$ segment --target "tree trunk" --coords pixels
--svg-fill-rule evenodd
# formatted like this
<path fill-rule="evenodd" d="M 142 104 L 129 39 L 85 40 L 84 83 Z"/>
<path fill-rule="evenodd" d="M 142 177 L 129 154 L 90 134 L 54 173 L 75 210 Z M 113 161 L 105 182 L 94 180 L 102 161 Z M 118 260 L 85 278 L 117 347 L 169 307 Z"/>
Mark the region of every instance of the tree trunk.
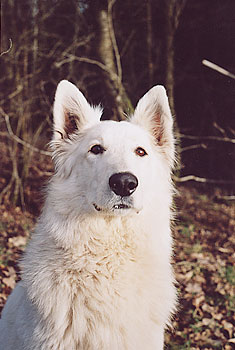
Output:
<path fill-rule="evenodd" d="M 108 0 L 108 9 L 101 8 L 98 17 L 100 32 L 100 42 L 98 50 L 98 54 L 102 62 L 106 68 L 104 72 L 105 78 L 105 82 L 114 104 L 116 108 L 116 114 L 114 111 L 114 118 L 120 120 L 125 119 L 125 113 L 129 114 L 133 112 L 133 107 L 129 98 L 126 92 L 122 82 L 122 70 L 119 52 L 116 40 L 115 32 L 113 27 L 112 10 L 113 1 Z"/>
<path fill-rule="evenodd" d="M 146 4 L 146 8 L 147 28 L 147 40 L 148 60 L 148 80 L 149 86 L 150 88 L 153 84 L 153 77 L 154 69 L 152 53 L 153 47 L 153 41 L 152 22 L 152 0 L 148 0 Z"/>
<path fill-rule="evenodd" d="M 162 6 L 165 25 L 164 30 L 164 34 L 163 43 L 164 47 L 163 52 L 163 58 L 165 82 L 166 87 L 168 91 L 170 106 L 173 114 L 175 113 L 174 94 L 174 66 L 175 54 L 174 41 L 176 32 L 179 22 L 180 16 L 185 6 L 187 0 L 166 0 L 168 1 L 162 0 Z"/>

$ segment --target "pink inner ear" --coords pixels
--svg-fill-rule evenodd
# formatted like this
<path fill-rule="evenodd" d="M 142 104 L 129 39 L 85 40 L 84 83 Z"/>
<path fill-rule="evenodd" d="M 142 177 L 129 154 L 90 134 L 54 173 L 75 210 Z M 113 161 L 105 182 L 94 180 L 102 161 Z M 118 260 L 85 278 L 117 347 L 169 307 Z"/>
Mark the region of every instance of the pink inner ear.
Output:
<path fill-rule="evenodd" d="M 162 146 L 164 142 L 164 138 L 163 126 L 163 121 L 161 117 L 162 113 L 162 110 L 159 109 L 154 116 L 154 125 L 153 130 L 155 138 L 157 141 L 158 145 Z"/>
<path fill-rule="evenodd" d="M 67 135 L 68 136 L 75 132 L 78 128 L 76 118 L 77 120 L 77 116 L 76 116 L 72 114 L 67 110 L 64 108 L 65 123 L 64 128 L 65 132 Z"/>

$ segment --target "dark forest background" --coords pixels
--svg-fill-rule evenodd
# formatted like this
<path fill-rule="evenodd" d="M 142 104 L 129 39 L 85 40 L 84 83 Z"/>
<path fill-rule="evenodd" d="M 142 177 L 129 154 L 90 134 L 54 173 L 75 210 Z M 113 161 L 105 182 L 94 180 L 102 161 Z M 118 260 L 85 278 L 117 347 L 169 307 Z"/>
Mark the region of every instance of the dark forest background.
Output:
<path fill-rule="evenodd" d="M 224 185 L 230 192 L 234 179 L 235 80 L 219 73 L 203 65 L 201 60 L 206 59 L 235 73 L 235 0 L 229 0 L 135 0 L 69 0 L 1 0 L 1 34 L 0 81 L 1 135 L 7 137 L 13 172 L 12 185 L 8 190 L 15 191 L 15 198 L 19 197 L 21 181 L 27 181 L 28 166 L 35 153 L 29 144 L 41 150 L 48 143 L 52 127 L 52 104 L 57 83 L 62 79 L 67 79 L 78 85 L 90 102 L 97 104 L 101 102 L 105 109 L 104 118 L 124 119 L 124 113 L 131 113 L 138 99 L 155 84 L 162 84 L 166 86 L 177 127 L 181 164 L 176 173 L 178 182 L 186 180 L 185 175 L 193 175 L 196 181 Z"/>

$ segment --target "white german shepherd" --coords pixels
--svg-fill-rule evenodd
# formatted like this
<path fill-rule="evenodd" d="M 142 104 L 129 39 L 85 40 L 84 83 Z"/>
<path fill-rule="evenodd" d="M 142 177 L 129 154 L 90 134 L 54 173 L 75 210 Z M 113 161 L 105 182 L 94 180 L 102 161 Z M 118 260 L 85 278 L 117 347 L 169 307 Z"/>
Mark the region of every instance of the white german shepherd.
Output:
<path fill-rule="evenodd" d="M 164 329 L 169 322 L 170 316 L 175 306 L 175 289 L 171 265 L 172 243 L 170 225 L 172 197 L 171 171 L 174 161 L 174 153 L 173 122 L 165 89 L 161 86 L 155 86 L 139 101 L 134 113 L 126 122 L 100 121 L 102 112 L 101 108 L 91 106 L 80 91 L 72 84 L 67 81 L 61 81 L 57 88 L 54 107 L 54 136 L 51 143 L 56 171 L 50 182 L 44 208 L 22 262 L 22 280 L 15 288 L 4 309 L 0 326 L 0 350 L 159 350 L 164 348 Z"/>

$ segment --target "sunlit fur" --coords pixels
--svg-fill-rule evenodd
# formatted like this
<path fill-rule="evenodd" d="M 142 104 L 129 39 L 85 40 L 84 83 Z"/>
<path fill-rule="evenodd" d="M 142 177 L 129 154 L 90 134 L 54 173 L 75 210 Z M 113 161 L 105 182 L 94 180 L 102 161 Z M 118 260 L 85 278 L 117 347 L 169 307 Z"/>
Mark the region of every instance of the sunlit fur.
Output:
<path fill-rule="evenodd" d="M 174 141 L 172 131 L 172 119 L 165 90 L 162 86 L 155 86 L 140 100 L 134 113 L 128 120 L 123 122 L 105 121 L 99 122 L 102 112 L 101 108 L 92 108 L 77 88 L 67 81 L 62 81 L 57 88 L 54 107 L 54 136 L 51 144 L 56 171 L 48 186 L 47 196 L 44 207 L 22 261 L 22 281 L 16 286 L 5 307 L 0 325 L 0 350 L 163 350 L 164 330 L 175 307 L 175 294 L 174 281 L 170 262 L 172 242 L 170 228 L 172 196 L 171 172 L 174 158 Z M 121 198 L 109 188 L 109 176 L 121 172 L 130 172 L 138 178 L 138 187 L 130 196 Z M 67 118 L 71 115 L 75 116 L 76 128 L 68 135 Z M 106 150 L 100 154 L 95 154 L 90 151 L 95 144 L 101 145 Z M 139 146 L 147 152 L 145 156 L 138 156 L 136 150 Z M 129 209 L 116 209 L 115 205 L 122 203 L 128 205 Z"/>

